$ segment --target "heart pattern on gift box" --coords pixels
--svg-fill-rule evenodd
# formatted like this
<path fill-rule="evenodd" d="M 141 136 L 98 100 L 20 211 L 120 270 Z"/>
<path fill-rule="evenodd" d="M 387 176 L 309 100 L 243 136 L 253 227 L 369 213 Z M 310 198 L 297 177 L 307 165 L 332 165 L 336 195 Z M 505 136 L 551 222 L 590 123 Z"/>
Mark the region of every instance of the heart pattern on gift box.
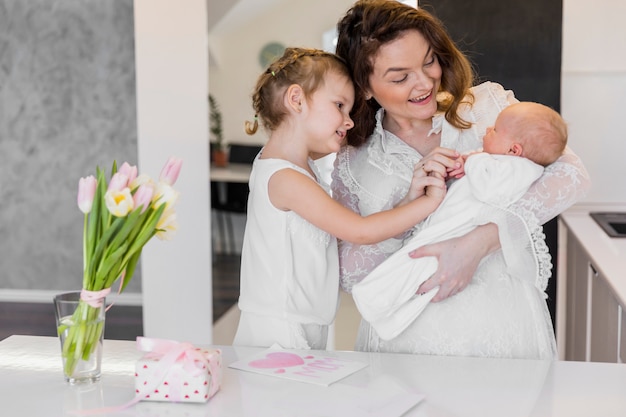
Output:
<path fill-rule="evenodd" d="M 136 395 L 143 400 L 158 401 L 205 402 L 218 391 L 221 381 L 221 350 L 204 350 L 200 350 L 208 358 L 209 367 L 201 366 L 202 371 L 198 374 L 188 374 L 180 362 L 176 362 L 167 373 L 162 381 L 155 383 L 153 368 L 159 369 L 159 359 L 145 357 L 139 360 L 136 365 L 135 380 Z"/>

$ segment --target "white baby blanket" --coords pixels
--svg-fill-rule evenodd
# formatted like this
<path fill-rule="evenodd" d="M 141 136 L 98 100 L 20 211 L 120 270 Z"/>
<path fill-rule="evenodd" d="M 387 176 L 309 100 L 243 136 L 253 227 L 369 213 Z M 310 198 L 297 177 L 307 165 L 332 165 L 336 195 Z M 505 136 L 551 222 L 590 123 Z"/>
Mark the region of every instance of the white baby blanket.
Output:
<path fill-rule="evenodd" d="M 544 168 L 525 158 L 514 156 L 491 155 L 484 153 L 470 155 L 465 164 L 465 175 L 450 186 L 447 194 L 438 209 L 427 218 L 421 230 L 399 250 L 382 263 L 360 282 L 353 286 L 352 294 L 357 307 L 363 318 L 371 324 L 382 339 L 389 340 L 397 336 L 409 326 L 426 307 L 437 292 L 436 288 L 423 295 L 416 295 L 418 287 L 435 272 L 438 266 L 437 257 L 428 257 L 413 259 L 409 257 L 408 253 L 424 245 L 464 235 L 476 227 L 490 220 L 478 220 L 479 215 L 486 205 L 504 208 L 519 199 L 528 189 L 532 183 L 542 175 Z"/>

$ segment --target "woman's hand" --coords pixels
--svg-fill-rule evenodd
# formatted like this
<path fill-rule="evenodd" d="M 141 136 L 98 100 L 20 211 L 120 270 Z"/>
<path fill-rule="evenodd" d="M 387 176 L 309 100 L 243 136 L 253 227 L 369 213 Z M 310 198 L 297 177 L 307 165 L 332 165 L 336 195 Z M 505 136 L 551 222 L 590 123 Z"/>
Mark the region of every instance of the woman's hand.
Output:
<path fill-rule="evenodd" d="M 459 169 L 462 165 L 458 160 L 461 156 L 456 150 L 442 147 L 437 147 L 421 159 L 419 163 L 416 165 L 416 169 L 421 169 L 430 174 L 434 172 L 438 173 L 441 177 L 446 178 L 449 172 Z"/>
<path fill-rule="evenodd" d="M 463 236 L 424 246 L 413 251 L 408 255 L 413 258 L 418 258 L 426 256 L 435 256 L 438 260 L 438 270 L 418 288 L 417 293 L 425 293 L 438 286 L 439 290 L 431 302 L 438 302 L 456 294 L 465 289 L 470 282 L 481 260 L 486 256 L 500 247 L 497 227 L 493 224 L 488 224 L 479 227 Z"/>

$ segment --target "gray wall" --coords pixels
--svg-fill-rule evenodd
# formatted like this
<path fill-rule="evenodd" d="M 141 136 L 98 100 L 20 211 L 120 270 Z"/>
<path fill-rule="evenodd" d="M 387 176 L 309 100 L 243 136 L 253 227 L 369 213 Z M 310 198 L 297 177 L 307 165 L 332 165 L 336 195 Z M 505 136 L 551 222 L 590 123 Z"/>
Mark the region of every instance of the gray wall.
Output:
<path fill-rule="evenodd" d="M 31 289 L 52 290 L 80 289 L 82 277 L 82 232 L 83 216 L 75 204 L 79 177 L 95 174 L 95 166 L 101 166 L 108 172 L 113 160 L 137 164 L 137 136 L 134 53 L 133 0 L 0 0 L 0 289 Z M 127 291 L 140 292 L 140 272 L 134 278 Z"/>

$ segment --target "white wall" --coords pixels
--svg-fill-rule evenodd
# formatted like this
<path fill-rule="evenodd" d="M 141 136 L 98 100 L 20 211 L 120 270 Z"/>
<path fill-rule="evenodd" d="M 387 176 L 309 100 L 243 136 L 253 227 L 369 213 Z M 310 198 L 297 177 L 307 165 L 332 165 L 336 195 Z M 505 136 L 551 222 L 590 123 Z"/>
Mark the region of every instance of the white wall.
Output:
<path fill-rule="evenodd" d="M 590 173 L 593 186 L 584 202 L 626 202 L 626 131 L 624 127 L 626 120 L 626 28 L 623 21 L 626 16 L 626 3 L 622 0 L 598 0 L 592 4 L 583 0 L 563 0 L 563 43 L 561 112 L 569 125 L 569 144 L 583 160 Z"/>
<path fill-rule="evenodd" d="M 322 36 L 324 32 L 335 27 L 338 20 L 353 3 L 353 0 L 337 0 L 295 1 L 289 0 L 277 2 L 272 8 L 257 15 L 250 21 L 234 30 L 229 16 L 240 13 L 240 4 L 235 5 L 219 24 L 215 26 L 209 35 L 209 44 L 216 63 L 209 68 L 210 76 L 210 90 L 219 102 L 223 113 L 224 134 L 225 142 L 265 143 L 267 136 L 260 130 L 253 136 L 249 136 L 243 131 L 244 120 L 252 120 L 254 115 L 251 102 L 251 95 L 257 78 L 265 68 L 259 64 L 258 53 L 267 42 L 279 42 L 286 46 L 303 46 L 323 49 Z"/>
<path fill-rule="evenodd" d="M 208 142 L 208 51 L 206 5 L 205 0 L 186 0 L 183 4 L 178 0 L 134 0 L 139 163 L 142 171 L 158 173 L 169 156 L 174 155 L 183 159 L 183 167 L 176 186 L 181 195 L 177 208 L 179 230 L 173 240 L 163 242 L 154 238 L 142 253 L 142 279 L 144 334 L 150 337 L 167 338 L 201 344 L 212 343 L 212 308 Z"/>
<path fill-rule="evenodd" d="M 0 279 L 0 300 L 51 303 L 53 295 L 70 290 L 80 290 L 83 272 L 82 245 L 83 215 L 75 204 L 78 178 L 94 174 L 98 166 L 108 171 L 113 161 L 137 163 L 133 11 L 133 0 L 100 1 L 96 0 L 56 0 L 52 6 L 50 0 L 0 0 L 0 196 L 0 251 L 2 255 Z M 140 300 L 140 270 L 120 297 L 114 297 L 117 303 Z"/>

